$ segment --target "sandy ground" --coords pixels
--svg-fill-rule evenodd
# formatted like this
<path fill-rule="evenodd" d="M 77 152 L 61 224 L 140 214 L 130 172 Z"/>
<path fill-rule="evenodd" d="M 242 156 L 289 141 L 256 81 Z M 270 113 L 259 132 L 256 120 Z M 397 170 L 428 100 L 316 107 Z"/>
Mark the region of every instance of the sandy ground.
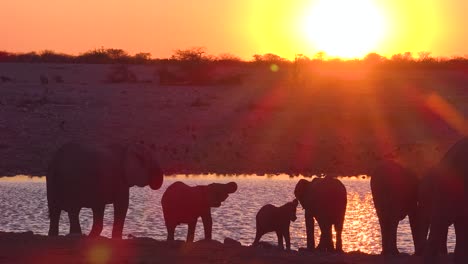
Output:
<path fill-rule="evenodd" d="M 419 71 L 383 72 L 360 70 L 344 72 L 324 71 L 313 69 L 293 74 L 287 68 L 273 73 L 268 67 L 236 68 L 227 70 L 244 74 L 243 84 L 231 86 L 161 86 L 157 84 L 156 66 L 129 66 L 139 81 L 135 83 L 108 83 L 106 78 L 112 70 L 112 65 L 56 64 L 14 64 L 2 63 L 0 67 L 0 74 L 12 80 L 0 82 L 0 175 L 44 175 L 51 154 L 63 143 L 75 139 L 84 139 L 96 141 L 122 141 L 143 140 L 157 145 L 162 166 L 167 173 L 218 173 L 222 174 L 243 173 L 255 174 L 274 173 L 303 174 L 326 173 L 344 175 L 356 175 L 369 173 L 376 163 L 385 158 L 397 159 L 419 171 L 431 166 L 466 130 L 464 119 L 468 112 L 467 97 L 468 75 L 461 71 Z M 49 77 L 49 84 L 40 84 L 40 74 Z"/>
<path fill-rule="evenodd" d="M 360 263 L 424 263 L 421 257 L 403 255 L 392 257 L 386 257 L 355 252 L 342 254 L 328 253 L 313 253 L 301 251 L 282 251 L 272 247 L 255 248 L 233 244 L 223 243 L 216 241 L 200 241 L 190 244 L 179 241 L 169 243 L 147 238 L 137 238 L 118 240 L 103 238 L 92 239 L 84 237 L 61 237 L 51 238 L 32 234 L 32 232 L 26 233 L 0 233 L 0 263 L 91 263 L 95 264 L 114 263 L 249 263 L 253 264 L 270 263 L 278 264 L 285 263 L 327 263 L 331 264 Z M 441 259 L 439 263 L 449 263 L 454 256 L 450 255 Z"/>

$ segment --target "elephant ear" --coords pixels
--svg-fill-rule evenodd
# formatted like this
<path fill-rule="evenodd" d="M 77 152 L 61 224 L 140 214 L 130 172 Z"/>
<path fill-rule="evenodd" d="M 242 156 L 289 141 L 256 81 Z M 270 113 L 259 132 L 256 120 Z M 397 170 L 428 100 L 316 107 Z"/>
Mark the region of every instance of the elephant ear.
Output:
<path fill-rule="evenodd" d="M 299 203 L 298 199 L 294 199 L 292 202 L 293 206 L 296 208 L 297 207 Z"/>
<path fill-rule="evenodd" d="M 236 191 L 238 187 L 236 183 L 234 182 L 230 182 L 226 184 L 226 189 L 228 193 L 232 193 L 236 192 Z"/>
<path fill-rule="evenodd" d="M 294 192 L 294 196 L 295 195 L 297 199 L 301 200 L 302 197 L 308 184 L 309 184 L 309 181 L 305 180 L 306 179 L 301 179 L 296 185 Z"/>
<path fill-rule="evenodd" d="M 221 206 L 221 203 L 227 199 L 229 195 L 229 194 L 234 193 L 237 189 L 237 184 L 234 182 L 230 182 L 226 184 L 218 183 L 214 183 L 207 185 L 207 187 L 208 203 L 210 207 L 217 207 Z"/>
<path fill-rule="evenodd" d="M 128 147 L 124 156 L 124 175 L 129 187 L 136 186 L 143 187 L 149 184 L 150 178 L 150 171 L 145 161 L 147 159 L 146 155 L 149 155 L 143 144 L 135 144 Z"/>

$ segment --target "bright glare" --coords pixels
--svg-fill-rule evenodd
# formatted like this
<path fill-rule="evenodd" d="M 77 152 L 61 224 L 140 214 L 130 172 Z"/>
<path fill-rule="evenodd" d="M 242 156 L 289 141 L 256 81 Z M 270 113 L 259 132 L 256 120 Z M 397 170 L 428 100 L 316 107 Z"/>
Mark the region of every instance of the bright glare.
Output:
<path fill-rule="evenodd" d="M 316 4 L 312 6 L 304 24 L 304 30 L 309 40 L 317 51 L 323 51 L 330 56 L 337 56 L 345 58 L 361 57 L 370 52 L 375 52 L 386 33 L 386 24 L 382 13 L 378 6 L 373 2 L 376 0 L 317 0 Z"/>

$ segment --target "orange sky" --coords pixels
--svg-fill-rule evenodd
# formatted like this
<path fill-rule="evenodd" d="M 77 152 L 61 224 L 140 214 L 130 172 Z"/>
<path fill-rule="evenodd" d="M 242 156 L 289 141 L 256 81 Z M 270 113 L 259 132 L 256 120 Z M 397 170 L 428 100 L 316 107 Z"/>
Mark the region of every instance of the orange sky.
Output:
<path fill-rule="evenodd" d="M 19 52 L 50 50 L 74 54 L 99 47 L 124 49 L 131 53 L 148 52 L 159 58 L 169 57 L 175 49 L 182 49 L 197 46 L 205 46 L 210 54 L 231 53 L 249 60 L 253 54 L 271 52 L 291 59 L 297 52 L 310 56 L 322 50 L 332 55 L 348 57 L 359 56 L 372 51 L 387 55 L 408 51 L 414 52 L 429 51 L 436 56 L 468 55 L 468 36 L 466 28 L 468 24 L 468 0 L 333 0 L 333 5 L 321 9 L 317 8 L 319 2 L 332 0 L 293 0 L 289 1 L 271 0 L 176 0 L 172 1 L 162 0 L 17 0 L 3 2 L 0 29 L 2 35 L 0 50 Z M 347 39 L 339 36 L 345 34 L 339 30 L 362 16 L 365 21 L 358 25 L 372 25 L 378 19 L 384 25 L 372 31 L 347 30 Z M 379 34 L 378 40 L 367 40 L 368 35 Z M 376 11 L 374 15 L 367 18 L 367 14 Z M 365 5 L 373 6 L 369 12 Z M 351 2 L 356 5 L 343 4 Z M 318 16 L 316 10 L 321 10 Z"/>

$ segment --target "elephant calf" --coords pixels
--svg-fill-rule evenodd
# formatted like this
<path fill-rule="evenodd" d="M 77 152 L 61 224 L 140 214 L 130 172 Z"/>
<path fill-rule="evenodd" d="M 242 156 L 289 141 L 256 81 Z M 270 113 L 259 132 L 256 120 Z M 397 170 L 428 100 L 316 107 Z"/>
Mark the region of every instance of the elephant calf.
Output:
<path fill-rule="evenodd" d="M 256 216 L 256 236 L 254 241 L 252 245 L 257 246 L 260 240 L 263 235 L 269 232 L 276 232 L 278 239 L 278 246 L 282 249 L 284 249 L 283 241 L 283 237 L 286 243 L 286 249 L 290 251 L 290 231 L 289 233 L 290 222 L 297 220 L 296 213 L 296 209 L 298 205 L 298 201 L 299 200 L 295 199 L 291 202 L 289 202 L 280 207 L 275 206 L 270 204 L 263 206 L 259 211 Z"/>
<path fill-rule="evenodd" d="M 174 234 L 176 226 L 183 223 L 188 224 L 187 242 L 193 242 L 194 238 L 196 224 L 199 216 L 202 218 L 205 235 L 205 239 L 211 240 L 212 236 L 212 226 L 211 207 L 220 207 L 222 202 L 226 200 L 229 194 L 234 193 L 237 189 L 237 185 L 234 181 L 225 184 L 215 183 L 207 185 L 189 186 L 181 182 L 175 182 L 166 189 L 161 201 L 165 222 L 168 234 L 167 238 L 168 242 L 174 240 Z"/>

